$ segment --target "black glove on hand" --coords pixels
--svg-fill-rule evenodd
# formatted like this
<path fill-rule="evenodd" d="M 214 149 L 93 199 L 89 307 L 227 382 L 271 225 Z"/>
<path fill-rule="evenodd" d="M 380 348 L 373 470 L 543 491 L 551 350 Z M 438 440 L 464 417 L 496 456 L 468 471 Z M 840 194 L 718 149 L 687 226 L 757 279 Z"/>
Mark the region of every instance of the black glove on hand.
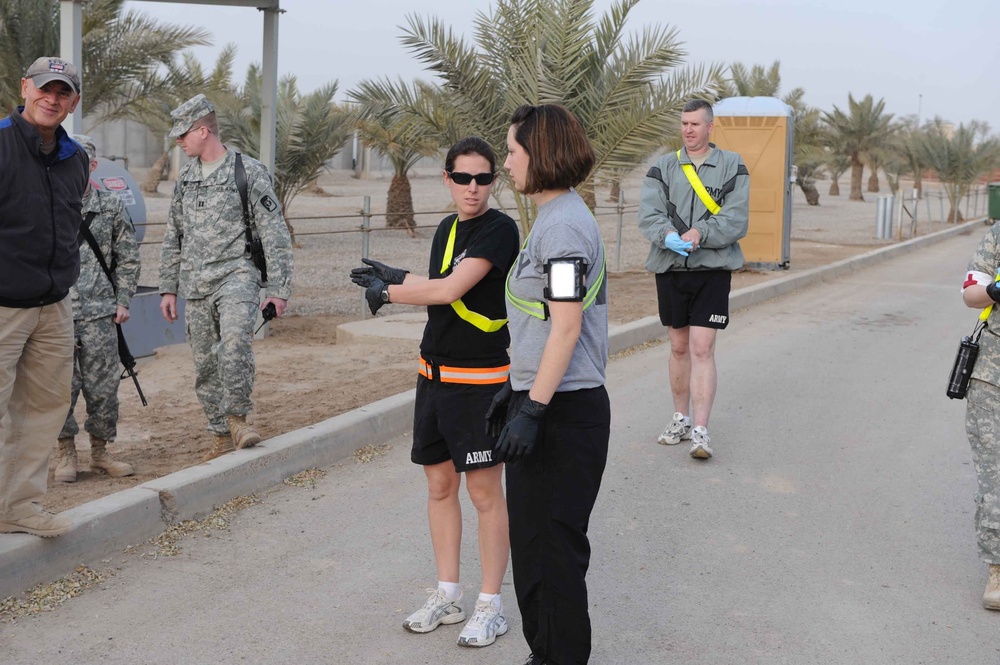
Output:
<path fill-rule="evenodd" d="M 507 381 L 494 397 L 485 415 L 486 423 L 486 432 L 488 436 L 495 438 L 499 436 L 506 422 L 507 408 L 513 393 L 509 377 Z"/>
<path fill-rule="evenodd" d="M 497 460 L 508 463 L 518 461 L 532 453 L 539 436 L 539 431 L 547 405 L 542 404 L 531 399 L 527 398 L 516 416 L 507 423 L 500 434 L 494 448 Z"/>
<path fill-rule="evenodd" d="M 371 284 L 366 288 L 365 297 L 373 316 L 387 302 L 383 297 L 383 291 L 389 286 L 384 282 L 376 277 L 371 277 Z"/>
<path fill-rule="evenodd" d="M 392 267 L 376 261 L 363 258 L 362 261 L 368 267 L 352 269 L 351 274 L 352 281 L 361 286 L 367 287 L 372 285 L 366 279 L 373 277 L 387 284 L 394 285 L 403 284 L 407 270 Z"/>
<path fill-rule="evenodd" d="M 994 281 L 986 286 L 986 292 L 989 297 L 995 302 L 1000 303 L 1000 285 Z"/>

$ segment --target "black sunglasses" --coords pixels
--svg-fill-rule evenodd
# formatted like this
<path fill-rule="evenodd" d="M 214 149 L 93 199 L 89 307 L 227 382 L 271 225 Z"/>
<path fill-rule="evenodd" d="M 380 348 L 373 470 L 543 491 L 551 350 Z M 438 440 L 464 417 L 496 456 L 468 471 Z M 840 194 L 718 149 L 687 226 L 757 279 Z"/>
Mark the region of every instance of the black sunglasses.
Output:
<path fill-rule="evenodd" d="M 490 184 L 495 180 L 495 173 L 486 173 L 472 174 L 461 172 L 447 171 L 449 178 L 458 185 L 469 185 L 474 178 L 478 186 L 485 186 Z"/>

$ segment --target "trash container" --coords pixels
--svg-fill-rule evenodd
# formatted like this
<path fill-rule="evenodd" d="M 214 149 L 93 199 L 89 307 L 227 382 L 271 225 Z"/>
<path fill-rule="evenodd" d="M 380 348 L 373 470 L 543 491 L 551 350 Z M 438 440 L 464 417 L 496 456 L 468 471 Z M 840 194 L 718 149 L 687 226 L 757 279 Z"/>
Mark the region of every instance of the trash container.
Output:
<path fill-rule="evenodd" d="M 1000 219 L 1000 182 L 996 183 L 990 183 L 988 186 L 988 216 L 991 224 Z"/>

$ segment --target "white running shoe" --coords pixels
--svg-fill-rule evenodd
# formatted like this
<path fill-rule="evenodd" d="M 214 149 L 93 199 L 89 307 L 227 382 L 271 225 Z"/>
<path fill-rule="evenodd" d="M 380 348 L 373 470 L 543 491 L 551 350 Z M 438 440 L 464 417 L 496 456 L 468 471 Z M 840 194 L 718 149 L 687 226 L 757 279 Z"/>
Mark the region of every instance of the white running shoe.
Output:
<path fill-rule="evenodd" d="M 465 620 L 465 612 L 457 605 L 457 601 L 450 601 L 446 599 L 442 590 L 438 589 L 431 589 L 431 595 L 422 607 L 407 618 L 403 624 L 404 629 L 416 633 L 426 633 L 432 631 L 442 624 L 454 624 Z"/>
<path fill-rule="evenodd" d="M 709 447 L 710 439 L 706 428 L 702 426 L 692 428 L 690 436 L 692 443 L 692 447 L 689 454 L 694 458 L 701 459 L 708 459 L 712 457 L 712 449 Z"/>
<path fill-rule="evenodd" d="M 494 603 L 487 601 L 477 601 L 473 615 L 463 629 L 456 643 L 461 646 L 474 647 L 484 647 L 492 644 L 498 636 L 504 635 L 508 630 L 508 625 L 504 617 Z"/>
<path fill-rule="evenodd" d="M 678 444 L 683 440 L 687 440 L 691 439 L 691 425 L 690 418 L 678 412 L 673 415 L 672 420 L 658 437 L 658 443 L 665 445 L 674 445 Z"/>

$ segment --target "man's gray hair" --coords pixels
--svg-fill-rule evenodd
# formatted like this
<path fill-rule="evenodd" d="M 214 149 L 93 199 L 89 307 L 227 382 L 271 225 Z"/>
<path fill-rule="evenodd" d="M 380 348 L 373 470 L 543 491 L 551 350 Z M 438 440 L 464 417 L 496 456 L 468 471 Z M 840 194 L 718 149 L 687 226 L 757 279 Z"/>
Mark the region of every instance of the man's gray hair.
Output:
<path fill-rule="evenodd" d="M 693 99 L 687 102 L 686 102 L 682 109 L 682 113 L 688 113 L 704 109 L 706 116 L 706 121 L 709 123 L 713 122 L 714 116 L 712 106 L 708 101 L 701 99 Z"/>

